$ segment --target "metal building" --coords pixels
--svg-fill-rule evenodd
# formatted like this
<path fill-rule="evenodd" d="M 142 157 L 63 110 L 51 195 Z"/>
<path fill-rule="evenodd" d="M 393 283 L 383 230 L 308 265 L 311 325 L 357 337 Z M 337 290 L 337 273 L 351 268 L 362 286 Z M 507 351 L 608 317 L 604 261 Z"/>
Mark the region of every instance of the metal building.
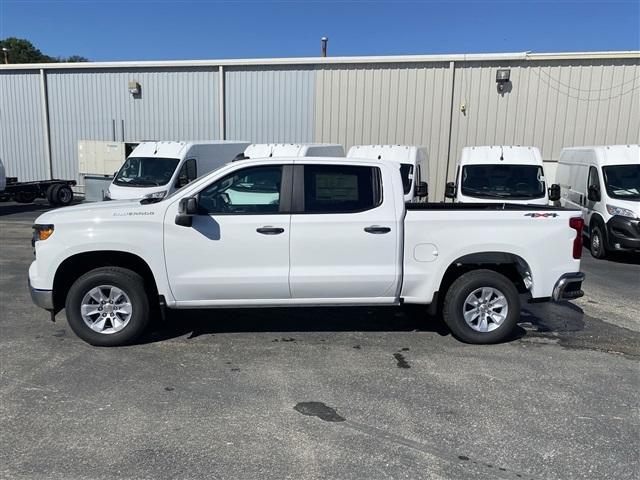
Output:
<path fill-rule="evenodd" d="M 0 155 L 10 175 L 26 180 L 78 177 L 77 140 L 179 140 L 236 139 L 257 142 L 331 142 L 345 145 L 382 143 L 426 145 L 430 154 L 430 199 L 442 199 L 446 179 L 450 179 L 461 148 L 468 145 L 515 144 L 540 146 L 544 160 L 556 160 L 563 146 L 591 144 L 640 143 L 640 52 L 614 52 L 539 54 L 528 53 L 194 61 L 118 62 L 59 64 L 0 65 Z M 509 80 L 499 93 L 496 81 L 497 70 L 508 70 Z M 141 92 L 132 95 L 129 90 L 130 81 L 139 84 Z"/>

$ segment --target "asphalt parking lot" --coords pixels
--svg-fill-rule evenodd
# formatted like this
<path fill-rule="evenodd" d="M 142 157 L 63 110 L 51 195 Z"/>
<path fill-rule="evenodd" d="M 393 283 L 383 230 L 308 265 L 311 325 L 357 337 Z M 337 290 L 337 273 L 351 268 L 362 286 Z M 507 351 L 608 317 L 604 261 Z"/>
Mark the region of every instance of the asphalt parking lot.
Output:
<path fill-rule="evenodd" d="M 407 478 L 450 479 L 636 479 L 640 471 L 640 314 L 640 262 L 632 256 L 597 262 L 584 250 L 585 297 L 572 303 L 525 305 L 519 334 L 511 342 L 490 346 L 465 345 L 455 340 L 438 319 L 427 319 L 420 309 L 362 308 L 322 309 L 226 310 L 174 312 L 138 345 L 111 349 L 91 347 L 74 336 L 61 313 L 52 324 L 47 313 L 31 304 L 26 281 L 27 268 L 33 257 L 30 241 L 32 220 L 47 207 L 0 203 L 0 478 L 51 479 L 172 478 L 351 479 Z"/>

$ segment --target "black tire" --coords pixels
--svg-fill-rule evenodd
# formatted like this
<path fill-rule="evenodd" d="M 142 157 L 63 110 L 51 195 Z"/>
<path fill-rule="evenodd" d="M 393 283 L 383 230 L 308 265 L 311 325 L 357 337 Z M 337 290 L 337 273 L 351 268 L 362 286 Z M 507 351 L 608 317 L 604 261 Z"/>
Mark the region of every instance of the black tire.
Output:
<path fill-rule="evenodd" d="M 19 203 L 31 203 L 36 199 L 37 195 L 35 192 L 26 191 L 24 192 L 17 192 L 14 197 L 15 201 Z"/>
<path fill-rule="evenodd" d="M 443 318 L 455 337 L 464 342 L 475 344 L 488 344 L 500 342 L 511 337 L 520 316 L 520 301 L 518 292 L 513 282 L 503 275 L 490 270 L 482 269 L 468 272 L 459 277 L 450 287 L 445 296 L 443 307 Z M 467 297 L 477 290 L 486 287 L 491 288 L 500 292 L 506 300 L 507 312 L 506 316 L 496 328 L 490 331 L 483 332 L 475 330 L 465 321 L 464 314 Z"/>
<path fill-rule="evenodd" d="M 150 312 L 149 301 L 145 287 L 143 278 L 133 271 L 119 267 L 101 267 L 93 270 L 83 275 L 74 282 L 67 295 L 65 304 L 67 320 L 72 330 L 82 339 L 93 346 L 118 346 L 132 343 L 141 335 L 149 322 Z M 131 315 L 128 321 L 121 330 L 113 333 L 102 333 L 92 330 L 84 320 L 81 311 L 82 300 L 92 288 L 104 285 L 114 286 L 123 291 L 129 298 L 132 308 Z"/>
<path fill-rule="evenodd" d="M 603 259 L 607 256 L 606 241 L 602 230 L 600 226 L 596 224 L 592 228 L 590 234 L 590 251 L 592 256 L 597 259 Z"/>
<path fill-rule="evenodd" d="M 52 206 L 67 206 L 71 204 L 73 200 L 73 191 L 68 185 L 64 184 L 56 184 L 49 187 L 47 191 L 47 198 L 49 202 Z"/>

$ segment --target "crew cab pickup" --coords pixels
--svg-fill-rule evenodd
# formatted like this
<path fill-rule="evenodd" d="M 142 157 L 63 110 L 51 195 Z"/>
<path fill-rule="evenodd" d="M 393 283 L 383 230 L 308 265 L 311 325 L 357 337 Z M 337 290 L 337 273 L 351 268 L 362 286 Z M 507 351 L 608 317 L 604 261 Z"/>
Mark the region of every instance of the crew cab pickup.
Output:
<path fill-rule="evenodd" d="M 348 158 L 290 158 L 245 159 L 228 164 L 160 200 L 114 201 L 60 208 L 41 215 L 34 225 L 35 258 L 28 271 L 33 302 L 55 314 L 65 307 L 68 323 L 78 336 L 93 345 L 111 346 L 134 342 L 150 321 L 168 308 L 378 305 L 429 304 L 432 314 L 440 311 L 455 337 L 470 343 L 493 343 L 509 338 L 519 318 L 521 297 L 533 301 L 580 297 L 583 275 L 580 271 L 583 220 L 581 211 L 556 207 L 500 204 L 451 204 L 405 203 L 400 166 L 394 162 Z"/>

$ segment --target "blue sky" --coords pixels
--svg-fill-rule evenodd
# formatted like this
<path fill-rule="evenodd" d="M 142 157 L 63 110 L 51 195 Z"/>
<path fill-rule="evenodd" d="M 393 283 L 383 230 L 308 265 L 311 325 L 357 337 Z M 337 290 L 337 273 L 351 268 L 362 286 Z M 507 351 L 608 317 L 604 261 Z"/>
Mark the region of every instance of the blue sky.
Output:
<path fill-rule="evenodd" d="M 96 61 L 119 60 L 193 59 L 306 56 L 319 55 L 321 35 L 329 36 L 329 55 L 367 55 L 535 51 L 640 50 L 640 1 L 494 1 L 279 1 L 108 1 L 0 0 L 0 38 L 15 36 L 29 39 L 45 53 L 55 56 L 82 55 Z"/>

